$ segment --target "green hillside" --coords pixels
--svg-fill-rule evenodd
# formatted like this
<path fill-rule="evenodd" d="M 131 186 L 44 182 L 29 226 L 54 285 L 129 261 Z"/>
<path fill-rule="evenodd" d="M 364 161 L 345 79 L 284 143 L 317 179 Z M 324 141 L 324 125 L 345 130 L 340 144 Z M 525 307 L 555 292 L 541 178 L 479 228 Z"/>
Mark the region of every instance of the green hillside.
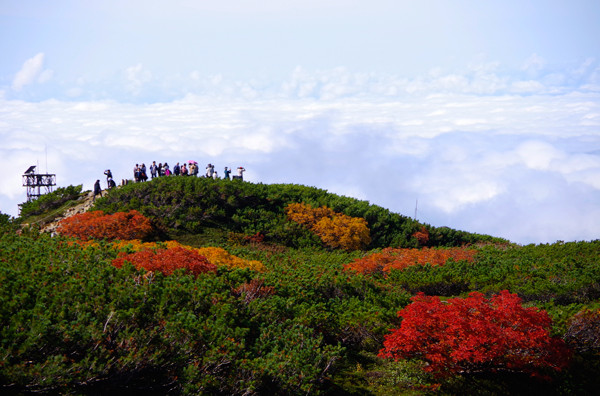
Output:
<path fill-rule="evenodd" d="M 120 242 L 107 239 L 82 242 L 67 236 L 67 227 L 58 230 L 64 235 L 39 232 L 38 228 L 21 226 L 45 215 L 36 207 L 29 207 L 30 218 L 13 219 L 0 213 L 0 391 L 4 394 L 52 393 L 57 394 L 140 394 L 281 395 L 310 394 L 333 395 L 499 394 L 594 394 L 600 382 L 600 241 L 520 246 L 498 238 L 427 225 L 364 201 L 339 196 L 316 188 L 294 185 L 271 185 L 187 177 L 166 177 L 113 189 L 91 208 L 109 214 L 138 210 L 153 228 L 143 234 L 144 241 Z M 504 290 L 517 294 L 523 303 L 490 312 L 503 318 L 489 324 L 473 307 L 453 314 L 444 332 L 450 334 L 460 322 L 462 334 L 448 350 L 481 341 L 471 352 L 449 354 L 456 366 L 446 366 L 447 374 L 427 371 L 437 363 L 418 346 L 411 357 L 392 360 L 380 354 L 391 332 L 411 320 L 396 313 L 414 304 L 415 296 L 439 296 L 443 302 L 438 309 L 413 318 L 422 322 L 414 331 L 426 335 L 429 343 L 441 338 L 429 320 L 446 307 L 467 307 L 469 293 L 482 292 L 481 298 L 497 296 Z M 340 219 L 365 219 L 370 235 L 369 244 L 361 250 L 331 248 L 317 230 L 290 220 L 286 207 L 299 203 L 333 210 Z M 99 216 L 71 223 L 83 240 L 99 231 L 111 233 L 110 216 Z M 77 193 L 66 199 L 63 193 L 45 199 L 43 209 L 54 214 L 77 204 Z M 522 336 L 520 347 L 508 347 L 502 355 L 492 355 L 503 332 Z M 549 334 L 541 334 L 535 322 L 537 307 L 550 315 Z M 535 341 L 552 338 L 565 358 L 552 365 L 548 345 Z M 200 273 L 178 268 L 193 259 L 199 262 Z M 133 213 L 116 224 L 125 229 L 133 224 Z M 137 263 L 156 259 L 156 267 L 139 267 Z M 490 330 L 499 322 L 504 330 Z"/>
<path fill-rule="evenodd" d="M 336 211 L 350 216 L 364 218 L 368 223 L 372 241 L 370 248 L 397 247 L 418 247 L 417 240 L 411 236 L 425 226 L 409 218 L 364 201 L 329 193 L 325 190 L 298 185 L 284 184 L 256 184 L 244 182 L 198 178 L 173 177 L 156 179 L 149 183 L 131 184 L 111 193 L 107 198 L 98 201 L 97 208 L 109 212 L 135 209 L 147 216 L 154 218 L 171 231 L 182 233 L 201 234 L 213 230 L 237 232 L 246 234 L 263 233 L 268 240 L 291 247 L 314 246 L 315 239 L 303 229 L 291 226 L 285 217 L 284 209 L 287 204 L 303 202 L 314 207 L 326 206 Z M 490 242 L 508 242 L 502 239 L 455 230 L 445 227 L 436 228 L 425 224 L 430 236 L 429 246 L 460 246 L 467 243 Z"/>

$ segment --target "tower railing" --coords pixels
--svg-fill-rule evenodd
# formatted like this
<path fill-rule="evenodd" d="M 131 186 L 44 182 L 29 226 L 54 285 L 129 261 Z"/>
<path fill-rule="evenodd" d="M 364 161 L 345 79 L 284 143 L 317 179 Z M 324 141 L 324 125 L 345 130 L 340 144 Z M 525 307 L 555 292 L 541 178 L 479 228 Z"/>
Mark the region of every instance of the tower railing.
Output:
<path fill-rule="evenodd" d="M 47 173 L 43 174 L 35 173 L 36 166 L 32 166 L 22 175 L 23 185 L 27 190 L 27 200 L 28 202 L 33 200 L 44 194 L 48 193 L 52 191 L 52 187 L 56 186 L 56 175 Z"/>

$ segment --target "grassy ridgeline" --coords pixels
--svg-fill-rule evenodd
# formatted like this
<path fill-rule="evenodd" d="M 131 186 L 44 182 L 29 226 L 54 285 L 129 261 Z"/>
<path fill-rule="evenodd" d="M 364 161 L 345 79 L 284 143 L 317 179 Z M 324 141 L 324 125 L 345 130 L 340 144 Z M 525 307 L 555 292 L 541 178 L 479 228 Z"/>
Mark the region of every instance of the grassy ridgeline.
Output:
<path fill-rule="evenodd" d="M 445 227 L 438 228 L 421 224 L 408 217 L 398 214 L 368 202 L 333 194 L 318 188 L 287 184 L 264 184 L 190 177 L 162 177 L 146 183 L 131 184 L 111 192 L 107 197 L 97 201 L 96 208 L 109 212 L 135 209 L 147 216 L 158 219 L 168 229 L 192 233 L 203 233 L 208 227 L 247 234 L 263 233 L 269 240 L 292 247 L 313 246 L 319 242 L 302 227 L 296 227 L 285 219 L 284 208 L 291 203 L 305 203 L 314 207 L 325 206 L 349 216 L 363 218 L 367 221 L 371 235 L 370 248 L 399 247 L 418 247 L 418 242 L 412 235 L 425 226 L 429 233 L 429 246 L 459 246 L 481 242 L 507 243 L 503 239 L 455 230 Z"/>

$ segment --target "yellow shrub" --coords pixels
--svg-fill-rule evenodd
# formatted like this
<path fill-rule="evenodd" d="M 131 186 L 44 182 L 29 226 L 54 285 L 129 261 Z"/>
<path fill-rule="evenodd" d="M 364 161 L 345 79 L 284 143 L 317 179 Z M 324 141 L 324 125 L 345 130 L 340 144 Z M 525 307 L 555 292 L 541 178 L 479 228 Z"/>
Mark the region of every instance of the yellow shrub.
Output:
<path fill-rule="evenodd" d="M 313 208 L 305 204 L 293 203 L 286 206 L 286 214 L 290 220 L 294 221 L 307 227 L 318 236 L 319 236 L 325 245 L 333 249 L 342 249 L 350 251 L 365 248 L 371 241 L 369 228 L 365 219 L 352 217 L 339 213 L 335 213 L 332 209 L 325 207 L 317 208 Z"/>
<path fill-rule="evenodd" d="M 219 266 L 226 266 L 229 268 L 237 268 L 242 269 L 246 268 L 260 272 L 266 271 L 262 262 L 255 260 L 246 260 L 236 256 L 232 255 L 222 248 L 212 247 L 206 247 L 204 248 L 193 248 L 199 253 L 207 258 L 212 263 Z"/>

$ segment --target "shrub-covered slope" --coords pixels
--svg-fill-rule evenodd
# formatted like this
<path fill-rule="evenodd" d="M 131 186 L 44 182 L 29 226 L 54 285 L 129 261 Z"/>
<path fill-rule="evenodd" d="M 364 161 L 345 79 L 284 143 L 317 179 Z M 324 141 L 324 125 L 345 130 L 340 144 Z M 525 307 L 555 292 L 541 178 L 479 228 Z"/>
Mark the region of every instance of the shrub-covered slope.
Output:
<path fill-rule="evenodd" d="M 371 242 L 368 248 L 389 247 L 417 247 L 419 242 L 413 235 L 425 227 L 429 234 L 428 246 L 460 246 L 468 243 L 487 242 L 507 242 L 498 238 L 454 230 L 446 227 L 437 228 L 421 224 L 408 217 L 393 213 L 388 210 L 361 200 L 337 195 L 318 188 L 285 184 L 263 184 L 189 177 L 162 177 L 146 183 L 130 184 L 112 192 L 105 198 L 98 200 L 96 208 L 109 212 L 135 209 L 147 216 L 157 219 L 168 229 L 192 233 L 201 233 L 207 228 L 214 228 L 251 235 L 260 232 L 269 240 L 292 247 L 309 246 L 319 243 L 304 227 L 288 222 L 284 211 L 287 205 L 295 203 L 304 203 L 316 208 L 325 206 L 336 212 L 366 220 L 370 231 Z"/>
<path fill-rule="evenodd" d="M 495 238 L 424 225 L 374 205 L 313 188 L 293 185 L 268 185 L 194 178 L 172 177 L 117 188 L 96 203 L 104 211 L 70 218 L 55 237 L 32 228 L 19 229 L 9 217 L 0 214 L 0 394 L 106 394 L 306 395 L 523 394 L 595 394 L 600 383 L 600 241 L 521 246 L 505 243 Z M 311 218 L 311 207 L 321 214 L 342 213 L 350 219 L 365 219 L 371 234 L 371 245 L 364 250 L 337 249 L 316 237 L 321 228 L 301 226 L 285 214 L 291 203 L 306 203 L 296 214 Z M 145 240 L 114 240 L 133 237 Z"/>

